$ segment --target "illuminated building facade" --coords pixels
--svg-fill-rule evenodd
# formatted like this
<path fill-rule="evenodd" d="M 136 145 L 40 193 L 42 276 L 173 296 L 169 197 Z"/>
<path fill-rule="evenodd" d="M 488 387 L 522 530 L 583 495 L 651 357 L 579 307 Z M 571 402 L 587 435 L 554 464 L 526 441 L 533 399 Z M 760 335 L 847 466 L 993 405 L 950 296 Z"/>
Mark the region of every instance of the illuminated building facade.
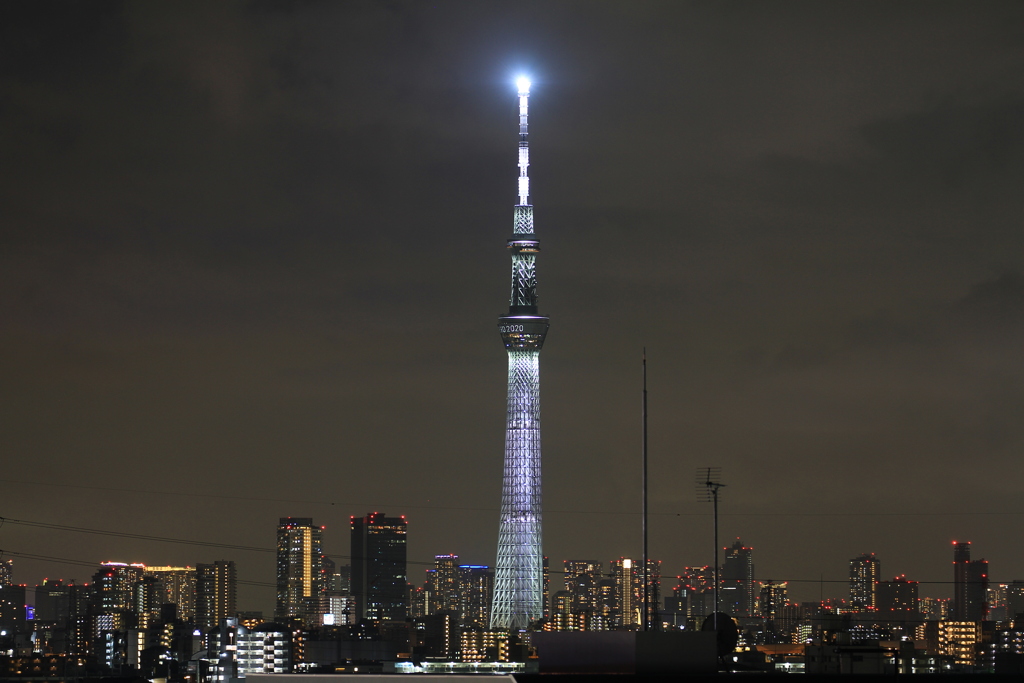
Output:
<path fill-rule="evenodd" d="M 155 577 L 143 575 L 133 586 L 133 608 L 137 618 L 137 626 L 141 629 L 149 628 L 160 619 L 161 607 L 164 602 L 160 582 Z"/>
<path fill-rule="evenodd" d="M 323 547 L 323 527 L 315 526 L 311 518 L 287 518 L 280 518 L 277 533 L 277 595 L 275 618 L 281 620 L 296 617 L 314 621 L 321 604 L 321 597 L 327 593 L 327 577 Z"/>
<path fill-rule="evenodd" d="M 849 562 L 850 589 L 850 602 L 855 609 L 862 610 L 876 609 L 876 590 L 877 584 L 880 579 L 880 563 L 874 553 L 860 555 Z"/>
<path fill-rule="evenodd" d="M 291 644 L 292 636 L 290 630 L 274 623 L 258 625 L 253 631 L 241 625 L 236 628 L 236 660 L 239 674 L 261 673 L 266 674 L 277 674 L 292 672 Z"/>
<path fill-rule="evenodd" d="M 233 618 L 237 611 L 236 601 L 237 589 L 237 580 L 235 562 L 227 560 L 219 560 L 209 564 L 196 564 L 196 623 L 199 627 L 207 630 L 220 626 L 225 619 Z"/>
<path fill-rule="evenodd" d="M 569 612 L 577 614 L 584 613 L 593 614 L 597 612 L 597 585 L 602 579 L 602 563 L 591 560 L 567 560 L 563 562 L 564 568 L 564 584 L 570 597 Z"/>
<path fill-rule="evenodd" d="M 981 626 L 975 621 L 940 621 L 935 623 L 937 631 L 938 651 L 940 655 L 952 657 L 957 663 L 969 665 L 975 663 L 976 651 L 975 645 L 981 640 Z"/>
<path fill-rule="evenodd" d="M 494 574 L 490 567 L 481 565 L 462 565 L 458 567 L 460 591 L 460 609 L 462 625 L 469 628 L 482 629 L 488 628 L 490 621 L 490 615 L 494 578 Z"/>
<path fill-rule="evenodd" d="M 519 79 L 518 84 L 520 124 L 518 165 L 519 169 L 518 191 L 519 201 L 514 210 L 513 234 L 508 240 L 512 263 L 511 293 L 508 314 L 499 318 L 499 330 L 508 354 L 508 393 L 502 500 L 491 622 L 491 628 L 498 630 L 521 630 L 542 617 L 545 611 L 544 598 L 541 505 L 541 436 L 539 386 L 539 357 L 549 326 L 548 318 L 538 315 L 536 258 L 540 245 L 534 232 L 533 209 L 529 202 L 529 154 L 527 128 L 529 80 Z"/>
<path fill-rule="evenodd" d="M 428 614 L 435 614 L 441 612 L 448 612 L 454 614 L 459 614 L 460 610 L 461 588 L 459 579 L 458 562 L 458 556 L 453 554 L 435 555 L 435 563 L 433 571 L 428 572 L 428 578 L 430 602 Z"/>
<path fill-rule="evenodd" d="M 196 568 L 187 566 L 183 567 L 167 566 L 150 566 L 145 568 L 144 576 L 156 578 L 160 582 L 162 603 L 173 603 L 177 605 L 177 617 L 186 621 L 193 621 L 195 617 L 196 583 Z"/>
<path fill-rule="evenodd" d="M 118 562 L 102 562 L 99 570 L 93 577 L 93 581 L 96 592 L 98 611 L 102 613 L 112 613 L 118 611 L 128 611 L 133 610 L 135 605 L 134 592 L 135 585 L 142 577 L 145 566 L 141 564 L 129 564 Z"/>
<path fill-rule="evenodd" d="M 784 607 L 788 602 L 788 582 L 774 582 L 769 580 L 760 584 L 759 613 L 766 620 L 774 620 L 780 616 Z"/>
<path fill-rule="evenodd" d="M 357 620 L 365 619 L 376 622 L 389 621 L 403 621 L 408 614 L 407 569 L 407 555 L 406 544 L 407 524 L 405 516 L 387 517 L 384 513 L 374 512 L 363 518 L 351 517 L 351 593 L 355 600 Z"/>
<path fill-rule="evenodd" d="M 617 627 L 626 630 L 635 629 L 640 620 L 639 610 L 641 602 L 637 600 L 636 587 L 636 580 L 632 558 L 622 558 L 611 562 L 611 568 L 615 583 L 615 594 L 618 617 Z"/>

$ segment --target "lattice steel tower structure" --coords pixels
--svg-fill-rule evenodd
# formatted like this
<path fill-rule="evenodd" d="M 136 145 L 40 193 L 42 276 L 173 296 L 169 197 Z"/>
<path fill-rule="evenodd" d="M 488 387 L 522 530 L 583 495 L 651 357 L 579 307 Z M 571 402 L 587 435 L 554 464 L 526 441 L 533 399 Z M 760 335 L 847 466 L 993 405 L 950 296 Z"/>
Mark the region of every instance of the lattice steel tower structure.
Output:
<path fill-rule="evenodd" d="M 508 354 L 508 399 L 502 504 L 490 626 L 494 630 L 522 630 L 543 616 L 543 566 L 541 520 L 541 449 L 539 383 L 539 356 L 549 325 L 548 318 L 537 314 L 536 261 L 539 243 L 534 232 L 533 209 L 529 202 L 527 115 L 530 82 L 522 77 L 517 81 L 520 113 L 518 203 L 515 207 L 513 233 L 507 242 L 512 261 L 511 292 L 508 314 L 499 318 L 499 330 Z"/>

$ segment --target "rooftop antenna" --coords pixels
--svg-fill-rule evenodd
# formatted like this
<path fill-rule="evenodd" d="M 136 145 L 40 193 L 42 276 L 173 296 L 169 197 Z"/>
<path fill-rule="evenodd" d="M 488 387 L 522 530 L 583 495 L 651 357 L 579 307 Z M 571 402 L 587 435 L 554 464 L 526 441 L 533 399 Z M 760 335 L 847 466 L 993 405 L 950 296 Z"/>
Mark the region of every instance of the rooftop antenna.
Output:
<path fill-rule="evenodd" d="M 718 557 L 719 550 L 718 529 L 718 513 L 719 489 L 725 486 L 721 481 L 721 467 L 704 467 L 697 469 L 695 480 L 696 491 L 700 502 L 713 502 L 714 532 L 714 562 L 713 566 L 714 578 L 714 605 L 713 618 L 714 628 L 717 633 L 718 625 L 720 572 Z"/>
<path fill-rule="evenodd" d="M 642 411 L 642 538 L 643 563 L 642 567 L 643 587 L 642 630 L 646 632 L 649 628 L 650 618 L 649 610 L 650 598 L 649 573 L 648 534 L 648 449 L 647 426 L 647 371 L 646 350 L 644 346 L 642 358 L 643 372 Z"/>

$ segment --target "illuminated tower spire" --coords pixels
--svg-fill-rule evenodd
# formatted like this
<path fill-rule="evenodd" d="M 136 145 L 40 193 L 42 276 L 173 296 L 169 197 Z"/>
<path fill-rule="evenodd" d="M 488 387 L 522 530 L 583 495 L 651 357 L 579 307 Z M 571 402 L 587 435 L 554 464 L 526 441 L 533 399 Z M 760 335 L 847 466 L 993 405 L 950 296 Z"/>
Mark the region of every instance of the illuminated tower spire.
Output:
<path fill-rule="evenodd" d="M 530 81 L 522 77 L 517 81 L 520 113 L 518 203 L 515 207 L 513 234 L 507 241 L 512 263 L 511 294 L 508 314 L 499 318 L 499 330 L 508 353 L 508 400 L 502 504 L 490 628 L 497 630 L 521 630 L 543 616 L 543 565 L 541 523 L 541 452 L 539 386 L 539 355 L 549 326 L 548 318 L 537 315 L 536 274 L 536 256 L 539 251 L 539 243 L 534 233 L 533 208 L 529 203 L 527 116 Z"/>

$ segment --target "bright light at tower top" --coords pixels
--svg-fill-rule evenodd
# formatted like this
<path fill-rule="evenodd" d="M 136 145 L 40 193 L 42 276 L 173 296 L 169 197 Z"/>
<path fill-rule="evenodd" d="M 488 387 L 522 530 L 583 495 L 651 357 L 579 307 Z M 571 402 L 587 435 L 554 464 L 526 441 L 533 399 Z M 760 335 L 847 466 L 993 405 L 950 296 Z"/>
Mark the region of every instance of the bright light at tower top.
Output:
<path fill-rule="evenodd" d="M 517 79 L 516 83 L 518 90 L 520 94 L 527 94 L 529 91 L 531 83 L 530 79 L 524 76 L 522 76 Z"/>

